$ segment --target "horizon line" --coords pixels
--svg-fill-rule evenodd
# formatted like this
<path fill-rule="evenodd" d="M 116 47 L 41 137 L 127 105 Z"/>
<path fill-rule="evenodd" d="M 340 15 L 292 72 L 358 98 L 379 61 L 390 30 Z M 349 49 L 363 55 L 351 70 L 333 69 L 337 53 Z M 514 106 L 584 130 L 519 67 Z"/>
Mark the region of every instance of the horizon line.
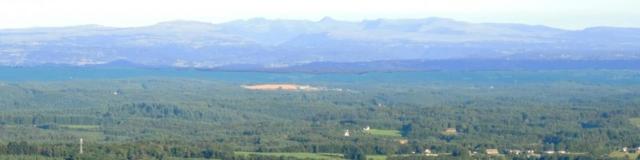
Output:
<path fill-rule="evenodd" d="M 14 30 L 37 29 L 67 28 L 80 27 L 88 27 L 92 26 L 96 27 L 117 28 L 137 28 L 144 27 L 153 26 L 165 23 L 178 22 L 188 22 L 205 23 L 213 25 L 217 25 L 239 21 L 264 20 L 273 21 L 278 21 L 282 20 L 287 21 L 303 21 L 319 23 L 325 20 L 332 20 L 341 22 L 356 23 L 360 23 L 368 21 L 387 20 L 419 20 L 436 19 L 447 20 L 471 24 L 509 24 L 533 26 L 547 27 L 551 28 L 564 30 L 575 31 L 584 30 L 592 28 L 617 28 L 640 29 L 640 27 L 632 26 L 634 27 L 627 26 L 605 25 L 597 25 L 578 28 L 571 28 L 561 27 L 543 24 L 536 24 L 512 22 L 474 22 L 459 20 L 452 18 L 439 17 L 435 16 L 419 18 L 382 18 L 382 17 L 370 19 L 369 18 L 365 18 L 358 20 L 349 20 L 337 19 L 330 16 L 325 16 L 322 18 L 316 20 L 308 19 L 284 18 L 271 18 L 256 16 L 258 17 L 246 18 L 241 18 L 230 20 L 218 21 L 220 22 L 202 20 L 190 19 L 182 19 L 182 18 L 170 20 L 162 21 L 158 21 L 153 23 L 140 25 L 116 26 L 92 23 L 68 25 L 59 25 L 19 27 L 10 27 L 4 28 L 0 27 L 0 30 Z"/>

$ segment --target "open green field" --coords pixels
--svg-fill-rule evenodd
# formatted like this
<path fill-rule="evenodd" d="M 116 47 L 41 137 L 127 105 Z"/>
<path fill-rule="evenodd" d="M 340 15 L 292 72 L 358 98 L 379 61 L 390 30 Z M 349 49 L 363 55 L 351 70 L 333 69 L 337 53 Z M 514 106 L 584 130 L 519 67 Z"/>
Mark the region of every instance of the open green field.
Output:
<path fill-rule="evenodd" d="M 372 135 L 376 136 L 380 136 L 397 137 L 401 137 L 400 131 L 396 130 L 391 130 L 375 129 L 370 129 L 369 132 Z"/>
<path fill-rule="evenodd" d="M 387 158 L 387 156 L 383 155 L 367 155 L 367 159 L 374 160 L 386 160 Z"/>
<path fill-rule="evenodd" d="M 98 142 L 103 140 L 104 139 L 104 135 L 102 132 L 94 131 L 69 131 L 71 132 L 66 132 L 67 134 L 65 135 L 70 135 L 75 137 L 82 138 L 86 141 L 89 142 Z"/>
<path fill-rule="evenodd" d="M 246 156 L 253 155 L 257 155 L 276 156 L 293 157 L 301 159 L 340 159 L 342 158 L 342 154 L 330 153 L 290 153 L 266 152 L 235 152 L 235 154 L 240 155 Z"/>
<path fill-rule="evenodd" d="M 615 152 L 611 152 L 609 155 L 610 158 L 618 158 L 625 159 L 625 157 L 628 157 L 629 160 L 636 160 L 640 154 L 636 153 L 626 153 L 618 151 L 613 151 Z"/>
<path fill-rule="evenodd" d="M 235 152 L 236 155 L 243 155 L 241 156 L 257 155 L 275 156 L 279 157 L 281 156 L 288 157 L 292 157 L 300 159 L 342 159 L 343 155 L 342 154 L 332 153 L 288 153 L 268 152 Z M 385 160 L 387 156 L 383 155 L 367 155 L 367 159 L 378 160 Z"/>
<path fill-rule="evenodd" d="M 636 127 L 640 127 L 640 118 L 631 118 L 629 119 L 631 123 L 635 125 Z"/>
<path fill-rule="evenodd" d="M 58 125 L 62 128 L 71 129 L 84 129 L 88 130 L 93 129 L 97 129 L 100 127 L 97 125 Z"/>

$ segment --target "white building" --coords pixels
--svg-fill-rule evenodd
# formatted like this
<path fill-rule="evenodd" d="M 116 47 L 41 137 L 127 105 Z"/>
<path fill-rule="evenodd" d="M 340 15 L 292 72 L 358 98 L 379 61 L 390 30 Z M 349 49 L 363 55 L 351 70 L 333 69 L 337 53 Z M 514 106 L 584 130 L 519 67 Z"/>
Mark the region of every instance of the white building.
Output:
<path fill-rule="evenodd" d="M 521 150 L 515 149 L 511 149 L 513 150 L 509 150 L 510 155 L 511 154 L 519 155 L 523 152 Z"/>
<path fill-rule="evenodd" d="M 499 153 L 498 149 L 486 149 L 485 151 L 487 155 L 499 155 Z"/>
<path fill-rule="evenodd" d="M 535 154 L 535 151 L 533 150 L 527 150 L 526 153 L 532 155 L 530 154 Z"/>
<path fill-rule="evenodd" d="M 424 155 L 427 156 L 429 156 L 434 157 L 439 155 L 437 154 L 431 153 L 433 152 L 429 149 L 425 149 L 424 151 Z"/>
<path fill-rule="evenodd" d="M 346 137 L 350 136 L 350 134 L 349 130 L 346 130 L 344 134 L 345 138 Z"/>

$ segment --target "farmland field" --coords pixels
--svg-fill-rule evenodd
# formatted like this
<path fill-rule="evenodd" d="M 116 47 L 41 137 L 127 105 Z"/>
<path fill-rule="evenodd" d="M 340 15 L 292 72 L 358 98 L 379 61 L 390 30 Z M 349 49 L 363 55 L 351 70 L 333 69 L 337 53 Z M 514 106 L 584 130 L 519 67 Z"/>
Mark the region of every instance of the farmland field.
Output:
<path fill-rule="evenodd" d="M 629 119 L 632 124 L 635 125 L 635 126 L 640 128 L 640 118 L 631 118 Z"/>
<path fill-rule="evenodd" d="M 369 132 L 372 135 L 376 136 L 380 136 L 397 137 L 401 137 L 400 131 L 396 130 L 391 130 L 375 129 L 370 129 Z"/>
<path fill-rule="evenodd" d="M 241 155 L 247 156 L 252 155 L 262 155 L 271 156 L 282 157 L 280 156 L 287 157 L 292 157 L 302 159 L 342 159 L 342 155 L 341 154 L 329 153 L 290 153 L 283 152 L 285 153 L 281 153 L 255 152 L 236 152 L 236 154 Z"/>
<path fill-rule="evenodd" d="M 640 154 L 634 153 L 626 153 L 618 151 L 614 151 L 609 154 L 609 157 L 614 158 L 625 159 L 632 160 L 636 160 L 639 155 Z"/>
<path fill-rule="evenodd" d="M 237 155 L 249 156 L 252 155 L 263 155 L 267 156 L 284 157 L 292 157 L 302 159 L 344 159 L 342 154 L 328 153 L 279 153 L 257 152 L 236 152 Z M 382 155 L 367 155 L 367 159 L 376 160 L 387 160 L 386 156 Z"/>

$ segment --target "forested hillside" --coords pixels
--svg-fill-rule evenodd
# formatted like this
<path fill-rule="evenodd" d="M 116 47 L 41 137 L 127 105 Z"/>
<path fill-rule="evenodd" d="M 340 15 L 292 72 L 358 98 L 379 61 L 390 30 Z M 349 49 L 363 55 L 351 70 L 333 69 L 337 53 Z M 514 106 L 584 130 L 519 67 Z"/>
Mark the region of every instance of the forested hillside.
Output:
<path fill-rule="evenodd" d="M 240 87 L 251 82 L 181 77 L 153 77 L 35 81 L 0 81 L 0 159 L 14 159 L 22 157 L 81 159 L 169 159 L 192 158 L 241 159 L 296 159 L 310 155 L 328 159 L 342 158 L 435 159 L 459 159 L 496 157 L 487 153 L 487 149 L 497 149 L 500 155 L 509 158 L 605 158 L 625 147 L 640 147 L 640 82 L 640 73 L 633 71 L 532 71 L 413 73 L 398 75 L 381 73 L 377 76 L 363 75 L 348 80 L 314 79 L 307 75 L 282 74 L 290 79 L 273 83 L 298 83 L 334 89 L 309 91 L 261 90 L 250 90 Z M 405 77 L 419 77 L 425 75 L 437 75 L 429 79 L 411 80 Z M 533 150 L 535 154 L 514 154 L 514 150 Z M 84 139 L 83 154 L 79 153 L 79 138 Z M 423 154 L 427 149 L 438 156 Z M 556 154 L 544 154 L 552 150 Z"/>

